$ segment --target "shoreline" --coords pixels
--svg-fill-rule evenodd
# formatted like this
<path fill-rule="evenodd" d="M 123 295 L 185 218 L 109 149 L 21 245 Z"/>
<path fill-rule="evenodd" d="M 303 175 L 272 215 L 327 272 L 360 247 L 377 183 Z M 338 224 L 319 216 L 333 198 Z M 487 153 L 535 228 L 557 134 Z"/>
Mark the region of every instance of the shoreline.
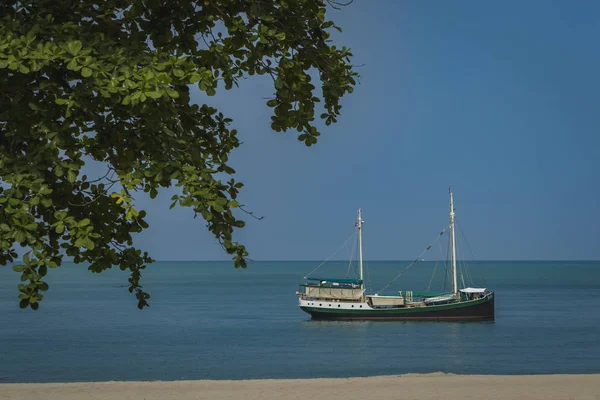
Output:
<path fill-rule="evenodd" d="M 59 385 L 82 384 L 98 384 L 121 383 L 166 383 L 189 382 L 258 382 L 267 381 L 271 382 L 282 381 L 309 381 L 332 380 L 366 379 L 379 378 L 390 378 L 419 377 L 423 378 L 428 377 L 440 377 L 445 376 L 468 377 L 472 376 L 483 377 L 527 377 L 550 376 L 596 376 L 600 377 L 600 372 L 580 373 L 582 372 L 570 373 L 536 373 L 514 374 L 484 374 L 475 374 L 465 373 L 465 374 L 450 372 L 434 371 L 436 372 L 413 373 L 411 372 L 407 373 L 380 375 L 375 375 L 353 376 L 342 377 L 278 378 L 219 379 L 209 378 L 169 380 L 152 379 L 148 380 L 118 380 L 96 381 L 68 381 L 46 382 L 12 382 L 0 380 L 0 388 L 4 385 Z"/>
<path fill-rule="evenodd" d="M 0 383 L 0 399 L 21 400 L 53 399 L 68 400 L 82 399 L 97 400 L 116 400 L 121 399 L 138 400 L 239 399 L 295 399 L 328 400 L 341 396 L 346 399 L 419 399 L 423 400 L 456 399 L 548 399 L 565 400 L 585 399 L 595 400 L 600 399 L 600 374 L 551 374 L 529 375 L 465 375 L 437 372 L 424 374 L 411 373 L 407 374 L 366 377 L 338 378 L 222 380 L 141 381 L 74 382 L 70 383 Z"/>

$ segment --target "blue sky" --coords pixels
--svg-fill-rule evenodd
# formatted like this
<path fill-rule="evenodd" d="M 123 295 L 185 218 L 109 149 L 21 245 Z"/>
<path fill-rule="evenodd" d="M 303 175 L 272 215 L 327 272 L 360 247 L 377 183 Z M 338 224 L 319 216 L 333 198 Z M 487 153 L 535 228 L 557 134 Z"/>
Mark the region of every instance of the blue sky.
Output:
<path fill-rule="evenodd" d="M 600 259 L 600 141 L 599 137 L 600 3 L 593 1 L 564 2 L 538 1 L 358 1 L 341 11 L 331 10 L 327 15 L 345 30 L 335 40 L 353 49 L 355 64 L 360 65 L 361 82 L 352 95 L 344 99 L 339 123 L 323 129 L 320 143 L 308 149 L 291 133 L 277 133 L 269 130 L 270 109 L 264 104 L 272 92 L 271 82 L 261 77 L 242 81 L 241 88 L 206 99 L 198 93 L 194 100 L 214 105 L 232 118 L 244 144 L 232 156 L 238 178 L 246 184 L 241 194 L 241 204 L 265 218 L 261 221 L 247 220 L 248 226 L 236 234 L 236 239 L 246 244 L 254 260 L 316 260 L 326 258 L 351 235 L 357 207 L 364 209 L 366 255 L 370 260 L 414 259 L 447 223 L 447 186 L 453 184 L 458 220 L 477 259 Z M 193 220 L 190 209 L 169 209 L 171 192 L 165 192 L 153 201 L 138 196 L 138 207 L 148 210 L 150 229 L 137 237 L 136 245 L 148 250 L 159 260 L 228 260 L 200 219 Z"/>

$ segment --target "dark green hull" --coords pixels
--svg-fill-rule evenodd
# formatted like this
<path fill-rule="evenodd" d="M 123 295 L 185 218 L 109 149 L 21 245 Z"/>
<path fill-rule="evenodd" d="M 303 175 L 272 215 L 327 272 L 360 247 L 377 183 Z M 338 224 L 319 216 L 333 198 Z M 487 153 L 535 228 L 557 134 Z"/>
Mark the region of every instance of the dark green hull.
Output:
<path fill-rule="evenodd" d="M 404 307 L 398 308 L 376 308 L 345 310 L 327 309 L 325 308 L 300 306 L 301 309 L 311 315 L 313 320 L 423 320 L 453 320 L 458 321 L 481 320 L 494 320 L 495 316 L 494 299 L 494 294 L 490 293 L 484 298 L 476 300 L 472 300 L 447 304 L 422 307 L 408 308 Z"/>

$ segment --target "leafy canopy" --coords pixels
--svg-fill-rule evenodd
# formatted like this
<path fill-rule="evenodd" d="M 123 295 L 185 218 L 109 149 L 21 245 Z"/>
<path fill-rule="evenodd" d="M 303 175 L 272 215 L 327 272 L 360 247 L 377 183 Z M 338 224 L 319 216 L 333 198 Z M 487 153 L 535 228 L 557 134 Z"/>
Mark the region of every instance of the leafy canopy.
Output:
<path fill-rule="evenodd" d="M 190 87 L 195 86 L 207 96 L 213 96 L 219 88 L 233 89 L 241 79 L 254 75 L 271 75 L 275 93 L 265 104 L 273 109 L 270 126 L 276 131 L 298 130 L 298 139 L 308 146 L 315 144 L 320 133 L 315 124 L 315 103 L 322 101 L 322 118 L 328 126 L 340 116 L 340 97 L 353 91 L 356 75 L 350 63 L 351 51 L 331 44 L 330 30 L 337 27 L 325 18 L 329 4 L 322 0 L 2 0 L 0 7 L 0 265 L 15 262 L 17 244 L 27 249 L 22 265 L 12 267 L 21 274 L 20 307 L 37 309 L 48 286 L 43 280 L 49 269 L 62 265 L 63 253 L 97 273 L 115 266 L 129 271 L 129 291 L 136 294 L 139 309 L 149 304 L 140 282 L 141 272 L 152 260 L 148 254 L 134 247 L 131 235 L 148 227 L 145 211 L 136 209 L 133 194 L 141 190 L 154 198 L 160 189 L 176 185 L 179 189 L 172 204 L 191 208 L 196 215 L 200 215 L 238 267 L 246 267 L 246 248 L 232 239 L 234 229 L 245 225 L 233 215 L 242 183 L 217 178 L 235 173 L 228 163 L 229 153 L 239 145 L 236 130 L 229 127 L 232 121 L 210 105 L 190 103 Z M 93 160 L 107 167 L 104 176 L 87 177 L 81 167 Z"/>

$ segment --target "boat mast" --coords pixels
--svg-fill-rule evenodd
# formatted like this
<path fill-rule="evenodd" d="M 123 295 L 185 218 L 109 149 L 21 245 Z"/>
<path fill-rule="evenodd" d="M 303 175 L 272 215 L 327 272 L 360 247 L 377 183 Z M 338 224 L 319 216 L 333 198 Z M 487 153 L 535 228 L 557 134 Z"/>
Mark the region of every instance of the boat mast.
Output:
<path fill-rule="evenodd" d="M 363 278 L 363 257 L 362 234 L 362 224 L 364 221 L 362 220 L 361 209 L 358 209 L 358 216 L 357 220 L 356 225 L 358 231 L 358 235 L 359 257 L 359 278 L 362 282 Z M 363 287 L 363 283 L 361 283 L 361 288 Z"/>
<path fill-rule="evenodd" d="M 451 186 L 449 187 L 450 203 L 450 212 L 449 216 L 450 226 L 450 235 L 452 250 L 452 264 L 453 286 L 453 292 L 458 296 L 457 276 L 456 259 L 456 252 L 455 229 L 455 212 L 453 202 L 453 195 L 451 190 Z"/>

